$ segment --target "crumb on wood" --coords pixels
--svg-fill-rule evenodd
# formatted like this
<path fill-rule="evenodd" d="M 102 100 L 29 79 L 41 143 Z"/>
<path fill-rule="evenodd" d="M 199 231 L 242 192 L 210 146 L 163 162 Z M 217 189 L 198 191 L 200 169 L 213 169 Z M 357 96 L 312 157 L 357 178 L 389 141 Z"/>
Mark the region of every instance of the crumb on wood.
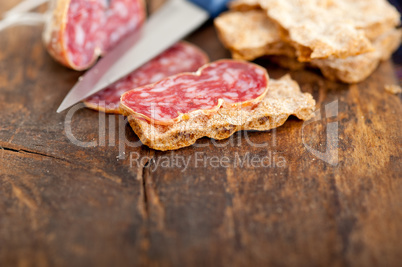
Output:
<path fill-rule="evenodd" d="M 392 94 L 397 94 L 402 93 L 402 88 L 398 85 L 394 85 L 396 84 L 391 85 L 387 84 L 386 86 L 385 84 L 385 91 Z"/>

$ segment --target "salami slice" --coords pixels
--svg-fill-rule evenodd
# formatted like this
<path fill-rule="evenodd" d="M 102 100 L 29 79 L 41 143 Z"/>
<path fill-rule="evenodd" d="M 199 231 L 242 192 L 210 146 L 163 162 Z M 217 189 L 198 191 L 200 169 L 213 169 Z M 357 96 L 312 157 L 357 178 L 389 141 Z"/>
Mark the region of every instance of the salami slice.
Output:
<path fill-rule="evenodd" d="M 209 61 L 207 55 L 200 49 L 196 46 L 185 42 L 179 42 L 164 52 L 127 76 L 110 86 L 87 99 L 84 103 L 87 107 L 109 113 L 120 113 L 119 110 L 120 98 L 122 94 L 132 89 L 142 86 L 154 83 L 166 77 L 180 73 L 197 71 L 198 69 Z"/>
<path fill-rule="evenodd" d="M 43 36 L 44 42 L 50 54 L 58 61 L 66 66 L 76 70 L 85 70 L 94 64 L 98 57 L 105 53 L 121 40 L 124 36 L 140 27 L 144 21 L 146 16 L 144 0 L 52 0 L 52 14 L 46 24 Z"/>
<path fill-rule="evenodd" d="M 190 118 L 194 114 L 201 112 L 204 114 L 212 114 L 217 112 L 221 106 L 230 107 L 242 107 L 258 103 L 264 97 L 268 90 L 268 86 L 269 78 L 266 70 L 258 65 L 242 61 L 230 60 L 226 59 L 213 62 L 205 65 L 195 73 L 184 73 L 169 77 L 156 83 L 131 90 L 122 95 L 120 106 L 124 114 L 129 115 L 144 119 L 154 124 L 167 125 Z"/>

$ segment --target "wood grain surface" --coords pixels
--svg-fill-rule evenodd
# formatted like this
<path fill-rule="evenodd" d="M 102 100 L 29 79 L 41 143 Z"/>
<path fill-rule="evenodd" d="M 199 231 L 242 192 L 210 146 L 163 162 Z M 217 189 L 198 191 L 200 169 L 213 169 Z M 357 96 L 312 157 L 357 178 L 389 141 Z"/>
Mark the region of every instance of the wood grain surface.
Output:
<path fill-rule="evenodd" d="M 385 93 L 384 84 L 395 84 L 392 62 L 384 62 L 368 80 L 351 86 L 326 81 L 318 72 L 304 70 L 291 72 L 291 76 L 300 83 L 302 91 L 313 93 L 321 119 L 307 124 L 292 118 L 277 130 L 265 132 L 240 132 L 229 140 L 215 141 L 204 137 L 196 145 L 173 152 L 159 152 L 140 145 L 136 136 L 120 116 L 107 115 L 77 106 L 71 124 L 71 131 L 75 138 L 83 142 L 95 142 L 95 146 L 83 147 L 75 145 L 68 137 L 67 112 L 57 114 L 55 110 L 82 73 L 66 69 L 52 60 L 41 44 L 41 27 L 19 26 L 0 32 L 0 266 L 400 266 L 402 259 L 402 227 L 401 96 Z M 186 39 L 205 50 L 213 60 L 231 56 L 218 41 L 210 21 Z M 258 63 L 268 68 L 271 77 L 277 78 L 288 72 L 260 59 Z M 271 159 L 271 166 L 244 164 L 246 158 Z M 6 11 L 19 1 L 0 1 L 0 12 Z M 310 151 L 324 152 L 332 151 L 326 161 Z M 336 112 L 328 117 L 331 102 Z M 224 167 L 215 161 L 228 159 Z"/>

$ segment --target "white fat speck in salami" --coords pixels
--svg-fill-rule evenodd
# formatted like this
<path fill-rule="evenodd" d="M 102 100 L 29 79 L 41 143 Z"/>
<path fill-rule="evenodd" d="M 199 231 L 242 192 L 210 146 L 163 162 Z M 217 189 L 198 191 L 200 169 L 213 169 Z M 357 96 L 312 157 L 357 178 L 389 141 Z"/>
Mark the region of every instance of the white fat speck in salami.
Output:
<path fill-rule="evenodd" d="M 208 62 L 208 58 L 204 52 L 196 46 L 185 42 L 179 42 L 127 76 L 87 99 L 84 102 L 87 107 L 109 113 L 119 113 L 119 108 L 120 98 L 123 93 L 132 89 L 160 81 L 160 80 L 169 76 L 184 72 L 192 72 L 196 71 L 202 66 Z M 149 92 L 141 92 L 140 97 L 145 98 L 149 96 Z"/>
<path fill-rule="evenodd" d="M 132 115 L 138 118 L 142 118 L 154 124 L 168 125 L 190 117 L 190 115 L 200 112 L 207 114 L 211 114 L 218 111 L 221 106 L 236 106 L 241 107 L 256 104 L 264 97 L 268 90 L 268 86 L 269 78 L 266 70 L 258 65 L 242 61 L 230 60 L 220 60 L 215 62 L 205 65 L 195 73 L 184 73 L 166 78 L 156 83 L 131 90 L 122 95 L 120 105 L 124 112 Z"/>
<path fill-rule="evenodd" d="M 44 41 L 50 54 L 57 60 L 64 65 L 73 69 L 80 70 L 87 69 L 95 63 L 98 57 L 105 53 L 118 43 L 123 37 L 139 28 L 144 21 L 146 16 L 144 0 L 54 0 L 53 3 L 52 15 L 46 24 L 44 34 Z"/>

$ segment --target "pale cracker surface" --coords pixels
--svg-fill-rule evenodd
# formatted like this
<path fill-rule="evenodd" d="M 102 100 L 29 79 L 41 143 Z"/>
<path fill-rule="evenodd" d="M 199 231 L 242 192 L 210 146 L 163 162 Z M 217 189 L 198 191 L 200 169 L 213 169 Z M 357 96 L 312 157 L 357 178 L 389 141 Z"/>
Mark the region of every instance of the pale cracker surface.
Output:
<path fill-rule="evenodd" d="M 324 76 L 332 80 L 338 80 L 348 83 L 354 83 L 359 82 L 367 78 L 376 68 L 381 60 L 387 60 L 399 45 L 401 41 L 401 30 L 392 28 L 375 39 L 372 43 L 374 50 L 360 55 L 343 58 L 339 58 L 332 56 L 325 59 L 315 59 L 307 64 L 298 62 L 292 53 L 292 49 L 284 43 L 281 47 L 280 34 L 278 28 L 266 15 L 264 11 L 260 10 L 250 10 L 245 12 L 231 11 L 226 13 L 217 18 L 215 24 L 220 38 L 225 46 L 232 51 L 232 56 L 240 59 L 251 60 L 266 55 L 285 56 L 283 57 L 274 57 L 273 60 L 282 66 L 294 69 L 299 69 L 307 66 L 311 66 L 320 68 Z M 235 29 L 239 29 L 247 34 L 238 34 Z M 270 37 L 252 37 L 263 34 Z"/>
<path fill-rule="evenodd" d="M 269 18 L 277 23 L 283 30 L 284 34 L 282 39 L 291 44 L 295 47 L 299 61 L 309 61 L 313 59 L 326 58 L 331 56 L 341 58 L 362 54 L 373 50 L 370 40 L 374 39 L 390 29 L 398 25 L 400 16 L 396 9 L 385 0 L 282 0 L 237 0 L 231 3 L 231 8 L 237 10 L 247 10 L 255 8 L 260 8 L 264 10 Z"/>
<path fill-rule="evenodd" d="M 398 85 L 394 85 L 396 84 L 391 85 L 387 84 L 384 88 L 386 92 L 390 93 L 391 94 L 398 94 L 402 93 L 402 88 Z"/>

